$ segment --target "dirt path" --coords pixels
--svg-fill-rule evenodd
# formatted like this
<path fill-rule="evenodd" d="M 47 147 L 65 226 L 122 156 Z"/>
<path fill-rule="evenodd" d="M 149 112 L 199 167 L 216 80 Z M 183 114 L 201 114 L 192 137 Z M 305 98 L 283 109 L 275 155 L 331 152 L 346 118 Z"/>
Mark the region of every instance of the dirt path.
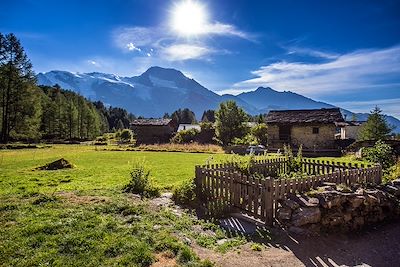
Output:
<path fill-rule="evenodd" d="M 267 248 L 260 251 L 253 251 L 248 244 L 236 251 L 232 251 L 225 254 L 219 254 L 203 248 L 196 247 L 195 250 L 201 258 L 208 258 L 217 264 L 217 266 L 235 266 L 239 267 L 264 266 L 380 266 L 399 266 L 400 262 L 400 222 L 393 223 L 384 225 L 366 230 L 361 233 L 348 235 L 334 235 L 314 237 L 308 237 L 297 235 L 289 235 L 284 232 L 276 233 L 274 243 L 266 243 Z"/>

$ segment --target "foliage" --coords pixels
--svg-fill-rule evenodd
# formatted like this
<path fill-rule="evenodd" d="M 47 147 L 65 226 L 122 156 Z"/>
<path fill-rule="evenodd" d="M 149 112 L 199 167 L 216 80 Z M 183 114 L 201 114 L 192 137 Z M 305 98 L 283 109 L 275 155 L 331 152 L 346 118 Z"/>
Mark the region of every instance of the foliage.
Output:
<path fill-rule="evenodd" d="M 260 144 L 266 146 L 267 144 L 267 136 L 268 138 L 267 125 L 264 123 L 260 123 L 251 129 L 251 133 L 256 139 L 258 144 Z"/>
<path fill-rule="evenodd" d="M 224 145 L 228 145 L 232 142 L 234 138 L 242 138 L 246 133 L 247 128 L 244 124 L 248 119 L 247 114 L 241 108 L 237 106 L 236 102 L 232 101 L 228 101 L 220 104 L 219 109 L 215 112 L 216 124 L 216 136 L 220 142 Z"/>
<path fill-rule="evenodd" d="M 127 142 L 131 142 L 134 135 L 133 136 L 133 131 L 129 129 L 125 129 L 121 131 L 120 136 L 121 141 Z"/>
<path fill-rule="evenodd" d="M 196 196 L 195 190 L 196 186 L 195 187 L 194 179 L 190 179 L 185 181 L 180 185 L 174 188 L 173 195 L 173 199 L 177 204 L 188 205 L 192 204 L 195 200 Z"/>
<path fill-rule="evenodd" d="M 245 137 L 239 138 L 235 137 L 232 141 L 233 144 L 236 145 L 257 145 L 258 143 L 258 141 L 256 137 L 250 133 L 249 133 L 244 136 Z"/>
<path fill-rule="evenodd" d="M 180 144 L 194 142 L 196 137 L 199 133 L 200 132 L 196 129 L 192 128 L 193 129 L 183 130 L 181 131 L 175 134 L 175 135 L 171 140 L 172 143 Z"/>
<path fill-rule="evenodd" d="M 179 124 L 183 124 L 181 123 L 187 124 L 191 124 L 196 123 L 196 118 L 194 112 L 190 110 L 187 108 L 183 109 L 179 109 L 177 110 L 171 114 L 171 118 Z"/>
<path fill-rule="evenodd" d="M 17 139 L 35 139 L 39 137 L 39 124 L 41 111 L 39 102 L 40 93 L 35 86 L 35 76 L 32 69 L 32 65 L 19 41 L 15 35 L 11 33 L 6 35 L 0 34 L 0 125 L 0 142 L 5 143 L 9 142 L 10 138 Z"/>
<path fill-rule="evenodd" d="M 387 182 L 397 179 L 400 179 L 400 160 L 398 160 L 396 164 L 392 166 L 388 169 L 383 177 L 383 179 L 386 183 Z"/>
<path fill-rule="evenodd" d="M 382 110 L 376 106 L 369 116 L 367 120 L 362 126 L 359 133 L 358 138 L 360 140 L 385 140 L 394 128 L 388 124 L 385 117 L 382 113 Z"/>
<path fill-rule="evenodd" d="M 154 183 L 150 175 L 150 169 L 146 165 L 145 161 L 134 161 L 132 169 L 130 173 L 131 180 L 124 188 L 125 192 L 135 193 L 145 197 L 156 197 L 160 195 L 160 191 L 158 187 L 154 185 Z"/>
<path fill-rule="evenodd" d="M 205 111 L 204 111 L 202 116 L 201 121 L 204 122 L 214 123 L 215 121 L 215 111 L 213 110 L 207 110 Z"/>
<path fill-rule="evenodd" d="M 281 174 L 282 179 L 283 178 L 289 178 L 303 176 L 302 169 L 302 146 L 299 147 L 298 152 L 296 156 L 293 155 L 292 149 L 290 145 L 286 146 L 285 144 L 284 149 L 284 155 L 287 162 L 287 168 L 286 172 Z"/>
<path fill-rule="evenodd" d="M 395 164 L 395 157 L 393 153 L 392 147 L 389 145 L 380 140 L 378 140 L 373 147 L 369 148 L 363 148 L 362 151 L 362 157 L 369 162 L 378 163 L 381 165 L 384 170 L 388 170 L 389 168 Z"/>

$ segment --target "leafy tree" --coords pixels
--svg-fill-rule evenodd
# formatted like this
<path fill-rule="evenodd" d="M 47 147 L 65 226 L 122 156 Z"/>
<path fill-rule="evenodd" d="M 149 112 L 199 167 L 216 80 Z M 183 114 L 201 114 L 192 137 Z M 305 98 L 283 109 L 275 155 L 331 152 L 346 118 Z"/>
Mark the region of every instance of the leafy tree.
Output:
<path fill-rule="evenodd" d="M 374 147 L 368 148 L 363 148 L 362 151 L 362 157 L 368 161 L 381 164 L 382 168 L 385 170 L 389 169 L 389 168 L 395 164 L 395 158 L 392 147 L 389 145 L 380 140 L 379 140 L 375 143 Z"/>
<path fill-rule="evenodd" d="M 203 113 L 201 121 L 204 122 L 211 122 L 211 123 L 215 122 L 215 111 L 213 110 L 207 110 Z"/>
<path fill-rule="evenodd" d="M 387 137 L 391 132 L 394 128 L 388 124 L 385 117 L 382 113 L 382 110 L 378 107 L 376 106 L 369 116 L 367 121 L 363 124 L 361 129 L 360 130 L 358 137 L 359 140 L 383 140 L 387 138 Z"/>
<path fill-rule="evenodd" d="M 27 57 L 24 50 L 16 36 L 11 33 L 4 36 L 0 32 L 0 85 L 1 129 L 0 142 L 7 143 L 11 138 L 37 138 L 39 134 L 39 119 L 41 112 L 39 102 L 37 98 L 39 93 L 35 85 L 35 76 L 32 70 L 32 65 Z"/>
<path fill-rule="evenodd" d="M 247 114 L 241 108 L 237 106 L 236 102 L 232 101 L 228 101 L 220 104 L 219 109 L 215 112 L 216 124 L 216 135 L 218 139 L 223 145 L 227 145 L 231 143 L 234 138 L 242 138 L 246 133 L 247 128 L 244 124 L 248 119 Z"/>
<path fill-rule="evenodd" d="M 191 124 L 196 123 L 196 118 L 194 112 L 190 110 L 187 108 L 183 109 L 179 109 L 174 112 L 171 114 L 171 118 L 177 122 L 179 124 L 183 123 L 186 124 Z"/>
<path fill-rule="evenodd" d="M 255 137 L 259 144 L 266 145 L 267 145 L 267 139 L 268 135 L 267 130 L 267 126 L 265 123 L 262 123 L 258 124 L 254 127 L 251 130 L 251 134 Z"/>

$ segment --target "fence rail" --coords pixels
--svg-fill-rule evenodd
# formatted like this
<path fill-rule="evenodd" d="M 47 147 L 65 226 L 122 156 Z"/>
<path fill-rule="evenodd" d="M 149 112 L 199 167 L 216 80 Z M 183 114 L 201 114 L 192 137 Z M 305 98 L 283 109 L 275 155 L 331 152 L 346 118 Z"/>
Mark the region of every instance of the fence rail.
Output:
<path fill-rule="evenodd" d="M 287 171 L 288 163 L 286 159 L 282 158 L 278 158 L 259 161 L 256 161 L 252 167 L 251 171 L 262 174 L 264 178 L 258 176 L 246 175 L 238 171 L 236 164 L 217 164 L 201 166 L 196 166 L 196 185 L 198 197 L 202 202 L 207 213 L 211 216 L 228 213 L 234 209 L 238 209 L 242 212 L 257 219 L 264 221 L 268 225 L 272 225 L 278 205 L 278 200 L 284 199 L 289 193 L 301 193 L 309 190 L 321 183 L 327 182 L 350 185 L 357 183 L 366 183 L 377 184 L 381 183 L 382 170 L 380 165 L 340 163 L 329 161 L 321 161 L 310 159 L 306 159 L 302 160 L 301 170 L 305 173 L 307 173 L 307 177 L 290 178 L 278 178 L 279 175 Z"/>

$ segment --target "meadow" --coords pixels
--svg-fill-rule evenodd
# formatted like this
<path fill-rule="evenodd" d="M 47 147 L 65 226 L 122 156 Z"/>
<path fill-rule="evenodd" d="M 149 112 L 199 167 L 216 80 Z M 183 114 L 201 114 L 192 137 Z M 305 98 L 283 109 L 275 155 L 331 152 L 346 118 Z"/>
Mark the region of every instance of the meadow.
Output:
<path fill-rule="evenodd" d="M 193 251 L 192 244 L 220 252 L 231 250 L 253 239 L 225 232 L 214 223 L 201 220 L 189 212 L 176 212 L 176 210 L 157 206 L 151 200 L 141 199 L 131 194 L 123 193 L 122 188 L 128 183 L 131 169 L 134 161 L 144 159 L 150 168 L 155 181 L 165 192 L 194 176 L 194 165 L 226 159 L 229 155 L 198 153 L 135 151 L 105 151 L 98 147 L 87 145 L 55 145 L 47 148 L 33 149 L 0 150 L 0 266 L 150 266 L 157 261 L 160 267 L 167 263 L 185 266 L 213 266 L 210 262 L 199 259 Z M 52 171 L 36 170 L 36 168 L 63 157 L 74 164 L 75 168 Z M 263 239 L 270 238 L 270 233 L 259 233 Z M 347 157 L 346 161 L 353 160 Z"/>
<path fill-rule="evenodd" d="M 226 156 L 222 154 L 168 152 L 126 151 L 102 151 L 93 146 L 77 145 L 56 145 L 50 148 L 36 149 L 6 150 L 0 150 L 0 194 L 16 194 L 33 192 L 42 193 L 51 193 L 55 191 L 92 191 L 91 193 L 98 191 L 105 193 L 121 189 L 129 181 L 129 174 L 132 164 L 136 160 L 145 160 L 150 168 L 156 183 L 165 189 L 169 189 L 194 176 L 194 165 L 199 164 L 204 164 L 208 161 L 221 159 Z M 51 171 L 39 171 L 33 169 L 60 158 L 64 158 L 74 164 L 76 168 Z"/>

